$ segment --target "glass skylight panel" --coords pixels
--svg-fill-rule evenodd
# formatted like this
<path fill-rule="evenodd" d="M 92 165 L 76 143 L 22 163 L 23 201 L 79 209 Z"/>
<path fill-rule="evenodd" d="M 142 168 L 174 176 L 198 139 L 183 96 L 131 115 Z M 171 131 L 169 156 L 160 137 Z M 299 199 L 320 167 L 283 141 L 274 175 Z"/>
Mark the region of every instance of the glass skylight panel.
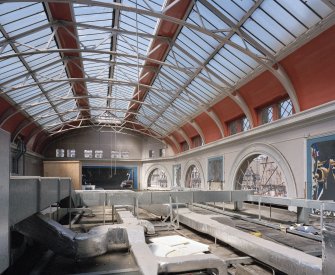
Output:
<path fill-rule="evenodd" d="M 45 105 L 49 106 L 50 104 L 50 103 L 47 99 L 44 94 L 40 93 L 38 93 L 28 99 L 26 99 L 23 101 L 17 103 L 25 110 L 36 107 L 37 109 L 41 108 L 44 110 L 45 107 L 43 106 Z M 52 111 L 51 109 L 50 111 Z"/>
<path fill-rule="evenodd" d="M 162 75 L 160 75 L 159 78 L 155 82 L 157 81 L 157 85 L 154 83 L 153 87 L 157 89 L 157 90 L 166 91 L 171 91 L 176 90 L 178 89 L 178 85 L 174 83 L 169 79 Z"/>
<path fill-rule="evenodd" d="M 188 75 L 187 75 L 180 71 L 176 71 L 169 67 L 163 66 L 161 70 L 161 72 L 165 74 L 167 78 L 168 76 L 171 80 L 171 78 L 179 84 L 181 85 L 188 81 L 188 77 L 189 79 Z"/>
<path fill-rule="evenodd" d="M 57 63 L 44 69 L 38 71 L 37 76 L 40 82 L 41 81 L 47 81 L 51 79 L 59 79 L 60 75 L 62 75 L 62 73 L 64 77 L 64 69 L 63 64 L 59 63 Z"/>
<path fill-rule="evenodd" d="M 30 48 L 34 48 L 39 49 L 44 48 L 48 44 L 48 40 L 50 39 L 51 32 L 50 28 L 47 28 L 40 31 L 32 33 L 29 35 L 16 39 L 13 41 L 16 45 L 20 52 L 31 51 L 32 49 Z"/>
<path fill-rule="evenodd" d="M 116 65 L 114 71 L 114 79 L 117 80 L 126 81 L 136 83 L 138 82 L 138 73 L 136 68 L 132 68 L 124 66 L 120 66 Z"/>
<path fill-rule="evenodd" d="M 184 27 L 181 32 L 178 36 L 176 43 L 181 47 L 185 49 L 191 54 L 198 60 L 203 61 L 201 62 L 205 61 L 213 50 L 213 47 L 209 44 L 208 43 L 206 38 L 204 39 L 199 35 L 201 34 L 197 34 L 193 31 L 188 29 L 189 28 Z M 210 39 L 209 36 L 208 39 Z"/>
<path fill-rule="evenodd" d="M 163 75 L 159 75 L 156 79 L 153 85 L 153 87 L 154 87 L 160 90 L 177 90 L 178 88 L 178 86 L 164 76 Z"/>
<path fill-rule="evenodd" d="M 145 0 L 147 1 L 141 0 L 124 0 L 123 3 L 125 5 L 135 7 L 137 6 L 137 8 L 147 10 L 153 9 L 158 11 L 161 10 L 162 6 L 163 5 L 165 1 L 163 0 Z"/>
<path fill-rule="evenodd" d="M 115 113 L 108 110 L 105 111 L 100 113 L 101 114 L 95 115 L 94 120 L 99 123 L 104 124 L 120 124 L 123 122 L 114 114 Z"/>
<path fill-rule="evenodd" d="M 223 67 L 227 69 L 230 73 L 239 78 L 246 76 L 246 72 L 245 72 L 239 67 L 234 63 L 230 61 L 230 60 L 226 58 L 226 55 L 222 55 L 221 52 L 223 52 L 221 49 L 220 53 L 216 54 L 214 58 L 212 60 L 216 61 L 219 64 Z M 238 65 L 245 65 L 239 59 L 235 58 L 240 64 Z"/>
<path fill-rule="evenodd" d="M 58 100 L 62 97 L 71 96 L 69 97 L 73 96 L 71 89 L 70 91 L 70 86 L 68 83 L 64 83 L 60 85 L 57 83 L 58 85 L 54 88 L 50 90 L 47 91 L 47 93 L 48 97 L 54 101 L 54 100 Z"/>
<path fill-rule="evenodd" d="M 24 89 L 28 88 L 29 87 L 36 87 L 35 82 L 29 75 L 25 74 L 24 73 L 23 77 L 17 77 L 7 81 L 9 82 L 3 82 L 3 84 L 0 83 L 0 86 L 3 91 L 13 91 L 14 87 L 17 92 L 23 91 L 24 93 Z"/>
<path fill-rule="evenodd" d="M 63 103 L 59 104 L 57 104 L 56 108 L 58 112 L 62 115 L 62 114 L 72 110 L 76 108 L 76 102 L 73 100 L 68 100 Z"/>
<path fill-rule="evenodd" d="M 108 64 L 91 61 L 86 61 L 86 59 L 83 63 L 85 70 L 85 77 L 89 77 L 108 78 L 109 76 L 109 68 Z"/>
<path fill-rule="evenodd" d="M 317 23 L 320 19 L 317 15 L 310 10 L 307 6 L 302 3 L 302 1 L 294 0 L 282 0 L 278 1 L 275 1 L 280 5 L 285 9 L 286 9 L 295 17 L 307 27 L 311 27 Z"/>
<path fill-rule="evenodd" d="M 231 70 L 225 66 L 221 65 L 223 64 L 214 59 L 212 59 L 207 66 L 209 68 L 213 70 L 218 75 L 224 79 L 228 82 L 232 84 L 236 83 L 240 78 L 239 76 L 234 73 L 235 72 Z"/>
<path fill-rule="evenodd" d="M 259 60 L 232 46 L 226 44 L 216 53 L 216 48 L 222 40 L 187 27 L 182 28 L 166 58 L 166 64 L 187 69 L 186 73 L 166 65 L 161 66 L 160 71 L 139 110 L 138 120 L 145 125 L 149 126 L 155 131 L 165 134 L 174 129 L 188 117 L 193 115 L 215 99 L 225 89 L 236 84 L 261 65 Z M 75 22 L 89 25 L 77 27 L 81 49 L 106 51 L 105 53 L 93 52 L 80 53 L 85 72 L 84 77 L 98 78 L 84 84 L 92 98 L 88 98 L 92 117 L 100 116 L 102 112 L 109 111 L 115 116 L 122 119 L 130 106 L 135 103 L 130 101 L 136 88 L 139 72 L 144 68 L 135 65 L 144 63 L 152 39 L 141 34 L 154 34 L 157 24 L 162 20 L 155 17 L 123 10 L 115 11 L 111 8 L 74 4 Z M 216 35 L 227 36 L 233 43 L 258 56 L 265 56 L 261 48 L 276 54 L 302 34 L 318 23 L 333 11 L 321 1 L 311 0 L 307 1 L 289 0 L 265 0 L 249 17 L 240 28 L 251 36 L 261 47 L 245 41 L 221 19 L 219 15 L 207 8 L 206 5 L 212 5 L 221 13 L 235 24 L 239 23 L 254 5 L 259 5 L 255 0 L 225 0 L 193 1 L 194 6 L 186 22 L 211 31 Z M 52 128 L 56 127 L 54 123 L 75 119 L 78 114 L 77 103 L 73 98 L 73 92 L 69 83 L 61 81 L 53 82 L 54 79 L 66 80 L 67 75 L 59 53 L 41 53 L 22 57 L 29 65 L 28 71 L 18 57 L 0 60 L 2 71 L 0 78 L 0 86 L 14 102 L 25 108 L 28 114 Z M 7 3 L 1 5 L 0 22 L 10 37 L 32 29 L 28 35 L 11 41 L 20 52 L 33 51 L 35 47 L 42 49 L 48 44 L 52 31 L 50 27 L 34 32 L 34 28 L 49 23 L 42 3 Z M 164 3 L 169 4 L 164 0 L 123 0 L 121 4 L 141 9 L 159 11 Z M 112 29 L 114 12 L 120 12 L 119 30 L 138 32 L 138 36 L 121 32 L 117 34 L 116 50 L 120 55 L 113 56 L 109 53 L 112 47 L 113 33 Z M 10 45 L 3 50 L 2 55 L 15 54 Z M 38 82 L 46 82 L 38 86 L 29 74 L 31 70 Z M 57 46 L 53 38 L 48 48 L 56 50 Z M 129 66 L 110 63 L 111 60 L 133 65 Z M 11 90 L 10 86 L 25 85 L 20 89 Z M 109 77 L 120 83 L 108 82 Z M 105 99 L 109 92 L 112 99 Z M 0 41 L 5 39 L 0 32 Z M 159 112 L 163 113 L 156 121 Z M 138 61 L 136 56 L 138 52 L 140 56 Z M 108 4 L 113 2 L 104 0 Z"/>
<path fill-rule="evenodd" d="M 275 37 L 273 33 L 271 33 L 263 26 L 253 19 L 249 18 L 244 24 L 243 26 L 246 31 L 256 40 L 263 46 L 268 50 L 274 53 L 278 52 L 281 48 L 283 48 L 285 45 Z"/>
<path fill-rule="evenodd" d="M 123 85 L 113 85 L 112 88 L 112 97 L 123 98 L 131 98 L 133 94 L 134 88 L 134 87 Z"/>
<path fill-rule="evenodd" d="M 225 45 L 225 47 L 229 52 L 235 56 L 237 56 L 245 63 L 250 67 L 254 69 L 255 68 L 260 64 L 255 60 L 249 56 L 237 49 L 236 48 L 229 45 Z"/>
<path fill-rule="evenodd" d="M 119 112 L 118 116 L 122 118 L 124 118 L 125 115 L 128 109 L 128 106 L 126 101 L 120 100 L 116 100 L 112 106 L 111 104 L 111 109 L 115 110 L 115 111 Z"/>
<path fill-rule="evenodd" d="M 150 120 L 145 117 L 144 117 L 142 113 L 139 113 L 137 116 L 137 120 L 141 123 L 147 126 L 149 126 L 152 122 Z"/>
<path fill-rule="evenodd" d="M 324 18 L 329 15 L 332 11 L 333 10 L 322 1 L 315 0 L 311 0 L 309 1 L 305 1 L 304 4 L 311 8 L 315 13 Z"/>
<path fill-rule="evenodd" d="M 246 62 L 241 56 L 236 54 L 236 53 L 231 52 L 227 47 L 223 47 L 215 57 L 218 61 L 224 65 L 225 65 L 228 63 L 232 64 L 238 68 L 241 72 L 241 74 L 237 74 L 241 76 L 244 74 L 247 74 L 251 72 L 253 69 L 253 67 Z"/>
<path fill-rule="evenodd" d="M 157 133 L 163 135 L 165 135 L 169 132 L 166 130 L 162 129 L 154 124 L 151 126 L 151 129 L 155 131 Z"/>
<path fill-rule="evenodd" d="M 196 61 L 189 57 L 184 54 L 178 47 L 174 46 L 170 51 L 168 56 L 166 60 L 169 63 L 175 66 L 178 64 L 178 66 L 184 67 L 187 68 L 195 68 L 199 67 L 199 63 L 196 62 Z M 176 65 L 176 61 L 177 59 L 177 63 Z"/>
<path fill-rule="evenodd" d="M 55 115 L 51 115 L 53 116 L 47 116 L 42 118 L 37 121 L 39 124 L 43 126 L 43 128 L 54 128 L 61 127 L 62 121 Z"/>
<path fill-rule="evenodd" d="M 87 89 L 89 94 L 93 95 L 106 96 L 107 94 L 108 88 L 108 84 L 106 83 L 91 82 L 87 82 L 86 85 Z"/>
<path fill-rule="evenodd" d="M 161 98 L 162 97 L 159 97 L 153 93 L 149 93 L 145 101 L 146 102 L 149 104 L 151 104 L 152 101 L 152 105 L 156 106 L 160 108 L 162 107 L 164 103 Z M 148 101 L 147 99 L 148 97 Z"/>
<path fill-rule="evenodd" d="M 109 61 L 110 54 L 101 53 L 87 52 L 82 52 L 81 54 L 84 61 L 88 60 L 86 61 L 92 60 L 92 61 L 96 60 L 98 64 L 101 61 L 105 62 Z"/>
<path fill-rule="evenodd" d="M 112 36 L 111 32 L 106 30 L 107 31 L 98 30 L 92 27 L 93 28 L 85 28 L 80 26 L 79 25 L 77 29 L 78 31 L 78 36 L 81 44 L 81 48 L 83 46 L 89 49 L 103 49 L 110 50 L 110 46 L 111 36 Z"/>
<path fill-rule="evenodd" d="M 19 9 L 14 10 L 12 5 L 16 6 L 16 3 L 5 3 L 1 5 L 2 9 L 6 11 L 11 10 L 13 11 L 9 13 L 6 13 L 0 16 L 0 23 L 4 28 L 8 34 L 12 36 L 21 33 L 28 31 L 40 26 L 47 24 L 48 22 L 42 3 L 37 3 L 32 5 L 28 3 L 23 7 Z"/>
<path fill-rule="evenodd" d="M 9 4 L 11 5 L 7 5 L 1 4 L 1 7 L 3 7 L 0 11 L 0 16 L 2 17 L 7 15 L 8 16 L 14 12 L 21 9 L 26 8 L 28 8 L 30 6 L 37 5 L 31 3 L 30 5 L 26 5 L 28 4 L 24 2 L 16 2 L 14 3 Z"/>
<path fill-rule="evenodd" d="M 183 117 L 183 114 L 181 112 L 172 110 L 172 108 L 169 108 L 165 110 L 164 115 L 167 118 L 171 121 L 175 123 L 176 124 L 178 124 L 180 121 L 180 117 Z M 179 115 L 176 115 L 176 111 L 177 113 Z"/>
<path fill-rule="evenodd" d="M 125 29 L 129 31 L 136 32 L 153 33 L 155 27 L 156 19 L 155 17 L 150 17 L 146 15 L 138 14 L 136 17 L 136 14 L 132 12 L 125 11 L 121 11 L 120 22 L 120 27 L 121 29 Z M 136 23 L 136 18 L 138 21 L 137 25 Z"/>
<path fill-rule="evenodd" d="M 113 8 L 81 5 L 74 4 L 74 9 L 76 17 L 76 22 L 94 26 L 111 28 L 113 23 Z M 107 29 L 106 31 L 98 29 L 80 26 L 78 29 L 78 35 L 81 43 L 80 47 L 86 47 L 87 49 L 102 50 L 110 51 L 112 36 L 111 32 Z M 85 73 L 84 77 L 90 77 L 102 79 L 108 79 L 110 70 L 108 63 L 103 63 L 95 62 L 95 60 L 103 60 L 107 62 L 111 59 L 109 54 L 91 53 L 83 53 L 80 55 L 84 58 L 92 59 L 90 60 L 84 60 L 83 63 Z M 101 96 L 106 96 L 108 92 L 108 83 L 88 83 L 86 85 L 89 94 Z M 90 106 L 95 107 L 105 107 L 107 102 L 101 98 L 90 98 L 89 101 Z"/>
<path fill-rule="evenodd" d="M 37 102 L 35 97 L 38 95 L 41 95 L 41 93 L 40 89 L 36 86 L 31 86 L 33 87 L 29 87 L 19 90 L 14 90 L 6 93 L 12 100 L 19 104 L 28 100 L 29 101 Z"/>
<path fill-rule="evenodd" d="M 65 115 L 62 115 L 63 120 L 66 121 L 71 121 L 76 120 L 76 119 L 78 116 L 78 111 L 71 111 L 71 112 Z"/>
<path fill-rule="evenodd" d="M 189 90 L 190 90 L 198 96 L 202 97 L 202 98 L 208 102 L 209 102 L 215 98 L 215 97 L 220 93 L 211 86 L 200 79 L 198 78 L 197 78 L 186 88 Z"/>
<path fill-rule="evenodd" d="M 150 108 L 148 106 L 142 105 L 140 113 L 144 114 L 146 116 L 151 118 L 155 118 L 157 116 L 157 112 L 159 112 L 159 110 L 158 110 L 155 112 Z"/>
<path fill-rule="evenodd" d="M 154 91 L 150 92 L 150 96 L 151 95 L 153 99 L 157 99 L 160 102 L 162 102 L 162 104 L 166 104 L 166 102 L 168 102 L 173 99 L 173 95 L 169 93 L 162 91 L 156 90 L 158 91 Z M 148 103 L 146 100 L 144 101 Z"/>
<path fill-rule="evenodd" d="M 123 111 L 117 111 L 113 112 L 113 113 L 117 119 L 118 119 L 122 122 L 124 118 L 126 113 Z"/>
<path fill-rule="evenodd" d="M 167 128 L 171 128 L 176 127 L 176 124 L 170 121 L 164 117 L 161 116 L 159 119 L 155 120 L 155 125 L 162 129 L 161 131 Z"/>
<path fill-rule="evenodd" d="M 64 81 L 60 82 L 56 82 L 48 81 L 50 82 L 40 83 L 40 85 L 46 93 L 52 92 L 61 85 L 67 85 L 68 89 L 70 87 L 68 83 Z"/>
<path fill-rule="evenodd" d="M 137 53 L 140 55 L 146 56 L 146 54 L 147 48 L 149 44 L 149 40 L 142 37 L 131 36 L 129 35 L 122 34 L 118 36 L 118 42 L 117 49 L 118 51 L 132 55 L 137 55 Z M 137 46 L 138 43 L 138 48 Z"/>
<path fill-rule="evenodd" d="M 106 100 L 98 98 L 90 98 L 89 101 L 90 106 L 94 108 L 97 107 L 106 107 Z"/>
<path fill-rule="evenodd" d="M 163 130 L 158 127 L 154 125 L 153 124 L 150 128 L 150 130 L 151 132 L 156 134 L 157 135 L 161 135 L 161 136 L 165 135 L 164 132 L 164 130 Z"/>
<path fill-rule="evenodd" d="M 250 0 L 242 0 L 244 1 L 236 0 L 225 0 L 224 5 L 223 6 L 220 0 L 208 0 L 213 6 L 221 12 L 227 17 L 235 23 L 239 22 L 249 9 L 251 9 L 254 4 L 255 4 L 254 1 Z"/>
<path fill-rule="evenodd" d="M 215 14 L 213 13 L 198 1 L 196 4 L 200 14 L 200 16 L 196 9 L 194 6 L 193 10 L 188 18 L 188 21 L 199 26 L 200 27 L 208 29 L 213 31 L 218 30 L 229 29 L 229 26 L 223 21 Z M 218 32 L 225 36 L 227 34 L 224 32 Z"/>
<path fill-rule="evenodd" d="M 185 115 L 174 116 L 173 118 L 170 118 L 169 113 L 171 113 L 171 107 L 167 108 L 163 114 L 163 116 L 169 117 L 171 120 L 172 121 L 176 124 L 178 125 L 178 124 L 182 122 L 182 121 L 185 117 Z M 159 118 L 156 120 L 160 121 L 163 119 Z M 175 124 L 174 126 L 176 126 Z"/>
<path fill-rule="evenodd" d="M 275 20 L 297 37 L 307 30 L 307 28 L 300 22 L 282 6 L 280 5 L 275 1 L 264 1 L 261 6 L 262 9 L 267 13 Z M 297 2 L 297 0 L 295 0 L 291 2 Z"/>
<path fill-rule="evenodd" d="M 193 93 L 189 90 L 185 91 L 184 91 L 179 94 L 178 99 L 179 99 L 183 100 L 185 104 L 190 105 L 193 107 L 198 108 L 202 103 L 203 105 L 204 101 L 202 97 L 200 95 Z"/>
<path fill-rule="evenodd" d="M 128 109 L 128 102 L 123 100 L 116 100 L 111 106 L 112 109 L 114 109 L 120 113 L 118 116 L 123 118 Z"/>
<path fill-rule="evenodd" d="M 79 5 L 75 4 L 74 9 L 76 17 L 76 22 L 81 23 L 92 25 L 110 27 L 112 26 L 113 13 L 113 9 L 112 8 L 93 6 Z"/>
<path fill-rule="evenodd" d="M 282 43 L 286 45 L 293 41 L 295 38 L 291 33 L 276 21 L 275 21 L 270 17 L 263 11 L 260 9 L 258 9 L 253 13 L 252 18 L 256 21 L 265 29 L 270 33 L 278 40 Z"/>
<path fill-rule="evenodd" d="M 194 106 L 190 104 L 186 104 L 185 101 L 179 98 L 178 98 L 172 103 L 176 106 L 181 109 L 186 113 L 189 115 L 192 115 L 192 113 L 197 111 L 197 107 Z"/>
<path fill-rule="evenodd" d="M 230 38 L 230 41 L 237 45 L 235 46 L 239 46 L 248 51 L 252 54 L 254 54 L 261 57 L 265 57 L 266 55 L 265 53 L 261 52 L 261 45 L 259 49 L 258 49 L 253 46 L 246 40 L 242 39 L 239 35 L 235 34 Z M 236 48 L 239 48 L 237 47 L 233 46 Z M 244 28 L 243 28 L 244 30 L 246 29 Z"/>
<path fill-rule="evenodd" d="M 144 103 L 156 106 L 159 108 L 166 105 L 165 100 L 164 100 L 160 97 L 154 93 L 153 92 L 149 92 L 144 101 Z"/>
<path fill-rule="evenodd" d="M 49 113 L 52 109 L 53 111 L 51 104 L 47 102 L 46 98 L 44 102 L 43 100 L 43 104 L 37 105 L 36 106 L 25 109 L 26 112 L 30 115 L 34 117 L 34 115 L 37 115 L 45 112 L 46 113 L 49 115 Z"/>
<path fill-rule="evenodd" d="M 98 116 L 102 114 L 102 111 L 100 110 L 95 109 L 91 109 L 90 114 L 91 112 L 91 117 L 94 119 L 98 117 Z"/>
<path fill-rule="evenodd" d="M 57 60 L 60 62 L 62 62 L 58 53 L 51 53 L 47 54 L 36 54 L 24 57 L 27 63 L 32 70 L 35 70 L 53 62 L 54 62 Z"/>
<path fill-rule="evenodd" d="M 4 59 L 0 61 L 1 72 L 0 77 L 0 86 L 1 84 L 1 83 L 13 78 L 13 76 L 18 76 L 22 74 L 27 73 L 27 71 L 26 69 L 20 61 L 18 57 L 13 57 L 9 59 Z"/>

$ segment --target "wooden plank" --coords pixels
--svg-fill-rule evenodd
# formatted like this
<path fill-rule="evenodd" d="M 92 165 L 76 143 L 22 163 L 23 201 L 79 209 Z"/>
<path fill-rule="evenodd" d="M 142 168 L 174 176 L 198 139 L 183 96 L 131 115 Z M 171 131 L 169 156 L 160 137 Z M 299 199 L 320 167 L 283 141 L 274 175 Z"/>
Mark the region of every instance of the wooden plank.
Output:
<path fill-rule="evenodd" d="M 74 190 L 81 190 L 82 188 L 82 165 L 80 161 L 45 161 L 43 162 L 44 170 L 44 176 L 47 177 L 70 177 L 72 180 L 72 186 Z"/>

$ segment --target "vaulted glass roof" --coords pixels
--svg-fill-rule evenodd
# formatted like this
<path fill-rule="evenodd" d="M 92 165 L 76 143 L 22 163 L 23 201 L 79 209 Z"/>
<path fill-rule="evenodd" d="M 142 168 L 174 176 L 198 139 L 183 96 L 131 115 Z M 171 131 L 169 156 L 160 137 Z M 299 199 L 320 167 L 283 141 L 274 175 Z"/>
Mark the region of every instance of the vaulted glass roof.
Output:
<path fill-rule="evenodd" d="M 280 57 L 307 39 L 320 23 L 327 21 L 335 13 L 332 7 L 320 0 L 265 0 L 261 1 L 245 0 L 207 0 L 187 1 L 188 7 L 179 16 L 173 1 L 154 0 L 76 1 L 61 1 L 57 3 L 34 1 L 0 1 L 0 94 L 33 121 L 51 134 L 61 130 L 67 125 L 113 125 L 118 127 L 149 130 L 155 136 L 164 137 L 205 111 L 215 102 L 228 96 L 234 100 L 233 91 L 256 71 L 270 70 Z M 235 100 L 238 105 L 242 100 Z"/>

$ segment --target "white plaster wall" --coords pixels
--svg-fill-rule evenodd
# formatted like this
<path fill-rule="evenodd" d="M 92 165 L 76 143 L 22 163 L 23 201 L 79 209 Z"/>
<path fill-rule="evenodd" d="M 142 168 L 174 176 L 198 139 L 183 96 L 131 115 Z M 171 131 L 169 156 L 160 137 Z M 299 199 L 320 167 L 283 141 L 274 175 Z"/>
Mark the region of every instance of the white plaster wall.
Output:
<path fill-rule="evenodd" d="M 282 160 L 291 171 L 292 177 L 288 183 L 292 190 L 296 189 L 294 193 L 293 190 L 290 195 L 296 194 L 300 199 L 305 197 L 306 180 L 307 176 L 306 143 L 308 138 L 312 138 L 335 134 L 335 103 L 330 103 L 323 106 L 297 114 L 286 119 L 279 120 L 272 123 L 255 128 L 247 132 L 228 137 L 210 144 L 189 151 L 174 157 L 157 160 L 152 160 L 144 161 L 142 168 L 144 171 L 154 164 L 158 163 L 166 168 L 173 179 L 173 165 L 181 163 L 182 185 L 184 184 L 184 177 L 187 169 L 192 161 L 197 161 L 201 166 L 205 177 L 204 189 L 208 189 L 207 177 L 208 171 L 207 163 L 209 158 L 217 156 L 223 156 L 224 160 L 224 189 L 228 190 L 232 188 L 233 168 L 234 164 L 239 157 L 244 154 L 246 148 L 250 147 L 254 144 L 264 144 L 274 148 L 274 150 L 282 156 Z M 146 182 L 146 173 L 142 172 L 141 176 L 142 186 L 145 190 Z"/>

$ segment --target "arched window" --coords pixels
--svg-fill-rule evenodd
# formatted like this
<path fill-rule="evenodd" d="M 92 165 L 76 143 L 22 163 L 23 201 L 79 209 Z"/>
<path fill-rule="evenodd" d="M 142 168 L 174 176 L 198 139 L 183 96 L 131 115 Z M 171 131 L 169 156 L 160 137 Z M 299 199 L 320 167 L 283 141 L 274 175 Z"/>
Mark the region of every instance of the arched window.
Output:
<path fill-rule="evenodd" d="M 236 180 L 236 188 L 242 190 L 255 190 L 255 194 L 260 195 L 270 196 L 277 197 L 287 197 L 287 185 L 285 177 L 283 172 L 281 168 L 275 160 L 268 156 L 263 154 L 256 154 L 251 156 L 243 162 L 240 167 L 238 176 Z"/>
<path fill-rule="evenodd" d="M 185 183 L 185 187 L 188 188 L 200 188 L 201 186 L 201 176 L 200 172 L 196 166 L 195 165 L 191 165 L 188 169 L 186 173 Z"/>
<path fill-rule="evenodd" d="M 147 185 L 148 187 L 159 188 L 167 188 L 167 176 L 165 171 L 161 169 L 157 168 L 153 170 L 152 170 L 150 174 L 149 175 Z"/>

